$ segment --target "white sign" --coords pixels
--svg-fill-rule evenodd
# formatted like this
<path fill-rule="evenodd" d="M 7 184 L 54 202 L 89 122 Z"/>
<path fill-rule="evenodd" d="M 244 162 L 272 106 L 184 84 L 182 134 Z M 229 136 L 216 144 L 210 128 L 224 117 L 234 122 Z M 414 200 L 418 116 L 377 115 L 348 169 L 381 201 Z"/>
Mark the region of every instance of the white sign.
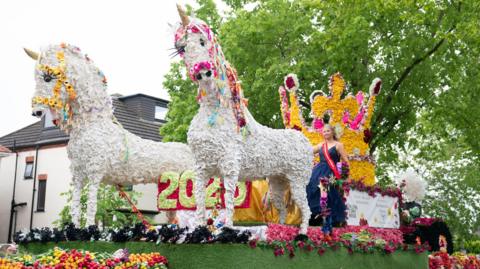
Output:
<path fill-rule="evenodd" d="M 367 192 L 362 192 L 354 190 L 351 190 L 346 200 L 347 210 L 347 224 L 356 226 L 360 225 L 362 219 L 368 221 L 368 226 L 382 228 L 399 228 L 400 223 L 399 219 L 398 198 L 387 196 L 383 196 L 380 194 L 376 194 L 375 197 L 370 196 Z"/>

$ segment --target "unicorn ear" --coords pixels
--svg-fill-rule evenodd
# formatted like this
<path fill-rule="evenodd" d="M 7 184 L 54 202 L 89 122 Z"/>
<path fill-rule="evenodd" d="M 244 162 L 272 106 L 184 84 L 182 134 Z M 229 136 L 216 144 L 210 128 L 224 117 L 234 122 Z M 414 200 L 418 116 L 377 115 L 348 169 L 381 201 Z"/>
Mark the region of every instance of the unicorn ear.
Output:
<path fill-rule="evenodd" d="M 182 22 L 182 25 L 185 27 L 187 27 L 190 22 L 190 20 L 188 16 L 186 14 L 184 9 L 178 4 L 177 5 L 177 9 Z"/>
<path fill-rule="evenodd" d="M 24 48 L 25 53 L 30 57 L 35 60 L 38 60 L 39 56 L 39 54 L 38 53 L 26 48 Z"/>

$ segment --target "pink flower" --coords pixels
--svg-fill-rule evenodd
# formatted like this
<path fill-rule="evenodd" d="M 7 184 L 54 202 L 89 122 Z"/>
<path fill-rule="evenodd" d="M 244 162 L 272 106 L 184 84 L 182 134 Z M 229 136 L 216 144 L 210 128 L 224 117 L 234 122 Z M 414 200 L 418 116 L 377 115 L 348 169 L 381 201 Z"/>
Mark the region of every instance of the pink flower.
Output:
<path fill-rule="evenodd" d="M 323 129 L 324 125 L 323 120 L 315 118 L 313 122 L 314 129 L 321 130 L 319 129 Z"/>
<path fill-rule="evenodd" d="M 200 31 L 197 26 L 192 26 L 190 29 L 192 33 L 199 33 Z"/>
<path fill-rule="evenodd" d="M 362 91 L 359 91 L 356 96 L 356 98 L 358 105 L 361 105 L 363 102 L 364 96 Z"/>

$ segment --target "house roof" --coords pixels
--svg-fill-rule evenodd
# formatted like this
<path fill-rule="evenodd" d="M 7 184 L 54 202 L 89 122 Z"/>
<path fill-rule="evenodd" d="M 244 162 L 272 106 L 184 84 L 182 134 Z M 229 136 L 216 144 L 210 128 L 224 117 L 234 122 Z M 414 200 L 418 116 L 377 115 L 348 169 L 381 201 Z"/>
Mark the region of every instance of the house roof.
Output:
<path fill-rule="evenodd" d="M 124 97 L 118 94 L 114 94 L 112 97 L 114 113 L 115 116 L 125 129 L 145 139 L 149 139 L 155 141 L 161 141 L 161 137 L 159 134 L 159 127 L 161 126 L 162 122 L 138 113 L 137 109 L 133 109 L 126 103 L 124 98 L 129 99 L 141 97 L 144 98 L 149 98 L 155 101 L 160 100 L 166 104 L 168 101 L 142 94 L 127 96 Z M 34 123 L 4 136 L 0 138 L 0 144 L 8 148 L 13 149 L 15 140 L 15 148 L 21 148 L 32 147 L 37 145 L 60 144 L 68 142 L 69 136 L 58 128 L 44 128 L 44 118 Z"/>
<path fill-rule="evenodd" d="M 114 96 L 116 96 L 121 100 L 123 101 L 127 99 L 142 97 L 145 97 L 159 102 L 168 103 L 169 101 L 164 99 L 141 93 L 137 93 L 137 94 L 123 96 L 118 94 L 111 95 Z"/>

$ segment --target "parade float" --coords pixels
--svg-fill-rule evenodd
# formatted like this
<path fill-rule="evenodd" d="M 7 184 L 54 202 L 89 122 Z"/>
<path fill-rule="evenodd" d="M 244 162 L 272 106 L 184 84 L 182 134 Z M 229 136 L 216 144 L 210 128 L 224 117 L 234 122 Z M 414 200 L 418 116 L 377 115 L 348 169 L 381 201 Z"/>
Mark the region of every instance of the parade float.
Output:
<path fill-rule="evenodd" d="M 18 232 L 14 240 L 27 255 L 8 255 L 0 260 L 0 266 L 15 268 L 61 268 L 67 265 L 90 268 L 214 268 L 272 268 L 428 268 L 428 251 L 441 251 L 430 256 L 430 267 L 439 269 L 445 263 L 454 264 L 456 257 L 459 263 L 472 264 L 479 261 L 469 256 L 448 256 L 452 251 L 451 236 L 445 223 L 437 219 L 421 218 L 422 181 L 411 174 L 402 176 L 398 186 L 383 188 L 375 184 L 375 162 L 369 154 L 370 121 L 374 111 L 375 97 L 380 93 L 381 81 L 374 78 L 368 93 L 361 92 L 342 98 L 347 84 L 338 72 L 328 80 L 329 94 L 315 91 L 310 98 L 312 122 L 309 126 L 303 117 L 297 94 L 300 84 L 295 74 L 288 74 L 279 89 L 282 115 L 286 130 L 274 130 L 258 124 L 250 114 L 235 69 L 226 61 L 219 42 L 207 24 L 200 20 L 189 17 L 179 8 L 182 21 L 176 29 L 175 47 L 184 59 L 190 78 L 199 85 L 197 97 L 201 107 L 198 115 L 193 119 L 188 136 L 189 145 L 173 143 L 155 143 L 142 140 L 125 131 L 112 115 L 103 75 L 77 47 L 63 44 L 51 46 L 37 54 L 27 49 L 27 55 L 37 60 L 35 75 L 37 88 L 33 102 L 34 113 L 39 116 L 47 109 L 53 112 L 60 127 L 70 132 L 69 154 L 76 188 L 81 188 L 84 179 L 113 184 L 158 182 L 158 209 L 191 212 L 183 216 L 192 220 L 192 226 L 174 224 L 152 225 L 137 211 L 140 224 L 119 229 L 100 229 L 94 225 L 96 195 L 89 194 L 89 227 L 80 227 L 73 222 L 62 229 L 41 228 Z M 326 231 L 320 227 L 308 227 L 309 210 L 305 196 L 305 189 L 314 161 L 311 146 L 322 142 L 321 130 L 326 123 L 333 125 L 346 149 L 350 163 L 349 174 L 343 166 L 338 167 L 342 177 L 334 182 L 343 192 L 347 206 L 347 225 Z M 256 211 L 253 215 L 265 215 L 264 208 L 252 207 L 252 204 L 272 205 L 270 209 L 276 208 L 278 223 L 260 223 L 254 226 L 234 224 L 234 209 Z M 257 186 L 246 180 L 269 178 Z M 127 200 L 127 195 L 119 189 Z"/>

